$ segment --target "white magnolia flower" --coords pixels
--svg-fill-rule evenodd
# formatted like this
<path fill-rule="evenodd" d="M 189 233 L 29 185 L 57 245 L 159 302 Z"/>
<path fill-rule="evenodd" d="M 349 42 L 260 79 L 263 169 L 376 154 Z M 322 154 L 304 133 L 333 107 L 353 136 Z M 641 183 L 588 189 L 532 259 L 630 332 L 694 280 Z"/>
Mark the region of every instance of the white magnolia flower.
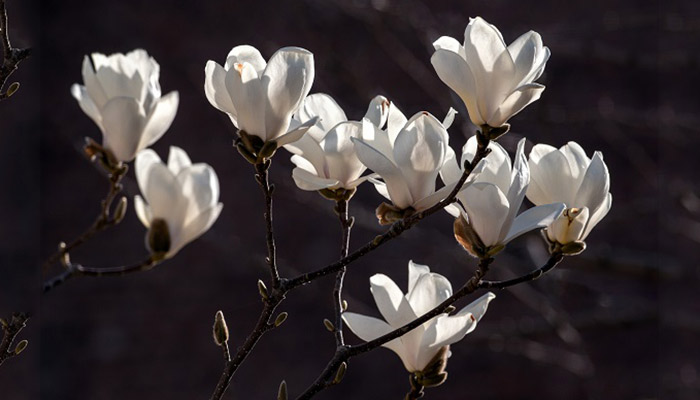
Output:
<path fill-rule="evenodd" d="M 217 176 L 212 167 L 204 163 L 192 164 L 185 151 L 171 145 L 167 167 L 155 152 L 149 149 L 143 150 L 137 155 L 135 165 L 138 184 L 145 201 L 137 194 L 134 199 L 134 204 L 138 217 L 149 230 L 147 243 L 153 253 L 165 253 L 164 258 L 169 258 L 176 254 L 183 246 L 197 238 L 208 230 L 217 219 L 223 206 L 219 201 L 219 184 Z"/>
<path fill-rule="evenodd" d="M 473 183 L 460 191 L 457 196 L 459 202 L 445 209 L 456 217 L 462 216 L 469 227 L 465 227 L 476 233 L 477 237 L 462 236 L 456 232 L 459 240 L 473 255 L 482 256 L 492 250 L 497 251 L 513 239 L 533 229 L 545 227 L 561 214 L 564 208 L 563 203 L 543 204 L 517 215 L 525 196 L 530 179 L 528 164 L 524 154 L 525 138 L 518 143 L 514 165 L 505 149 L 495 142 L 489 144 L 491 151 L 485 159 L 485 165 Z M 441 173 L 444 181 L 450 181 L 462 173 L 455 159 L 454 153 L 450 153 Z M 472 160 L 478 146 L 474 135 L 467 142 L 463 149 L 462 159 Z"/>
<path fill-rule="evenodd" d="M 549 48 L 543 46 L 540 35 L 533 31 L 524 34 L 507 47 L 500 32 L 496 27 L 478 17 L 470 20 L 465 32 L 465 39 L 463 45 L 453 38 L 444 36 L 432 43 L 436 51 L 430 60 L 441 80 L 460 96 L 468 111 L 471 120 L 476 126 L 488 125 L 495 128 L 505 125 L 508 119 L 539 98 L 544 89 L 543 85 L 534 83 L 542 74 L 550 54 Z"/>
<path fill-rule="evenodd" d="M 246 134 L 256 136 L 264 142 L 276 140 L 278 147 L 298 140 L 315 121 L 310 121 L 300 126 L 294 126 L 290 130 L 290 121 L 293 114 L 308 94 L 313 83 L 315 71 L 313 54 L 306 49 L 295 47 L 286 47 L 278 50 L 267 63 L 256 48 L 248 45 L 241 45 L 233 48 L 228 55 L 224 67 L 211 60 L 207 62 L 205 70 L 205 92 L 208 100 L 216 108 L 228 114 L 235 126 Z"/>
<path fill-rule="evenodd" d="M 343 313 L 343 319 L 351 330 L 362 340 L 371 341 L 405 325 L 431 310 L 452 295 L 452 288 L 450 283 L 444 276 L 431 272 L 428 266 L 416 264 L 410 261 L 408 267 L 409 274 L 408 283 L 408 292 L 405 296 L 392 279 L 382 274 L 376 274 L 370 278 L 370 288 L 378 308 L 385 321 L 376 318 L 349 312 Z M 467 334 L 473 331 L 487 309 L 489 302 L 496 297 L 490 291 L 452 316 L 444 313 L 433 318 L 402 336 L 383 345 L 398 354 L 408 372 L 418 372 L 423 370 L 443 346 L 447 346 L 460 340 Z"/>
<path fill-rule="evenodd" d="M 118 53 L 107 56 L 97 53 L 84 57 L 82 72 L 84 85 L 74 84 L 71 88 L 72 95 L 77 99 L 82 110 L 98 125 L 103 135 L 103 147 L 111 152 L 118 161 L 128 162 L 132 160 L 139 151 L 155 143 L 171 125 L 177 111 L 179 98 L 178 93 L 174 91 L 162 97 L 159 81 L 159 65 L 145 50 L 137 49 L 125 55 Z"/>
<path fill-rule="evenodd" d="M 394 206 L 401 210 L 412 209 L 419 211 L 428 208 L 447 196 L 454 186 L 446 186 L 435 192 L 436 179 L 445 159 L 449 147 L 447 129 L 433 116 L 426 112 L 418 112 L 409 121 L 394 104 L 389 104 L 386 130 L 381 130 L 371 124 L 365 123 L 362 139 L 352 137 L 358 159 L 381 177 L 383 181 L 372 179 L 378 192 L 393 202 Z M 452 122 L 455 113 L 451 110 L 445 121 L 447 126 Z"/>
<path fill-rule="evenodd" d="M 609 192 L 610 178 L 602 153 L 596 151 L 590 160 L 584 151 L 576 142 L 570 142 L 559 149 L 543 144 L 535 145 L 530 154 L 529 164 L 532 176 L 532 182 L 527 191 L 527 198 L 537 205 L 556 201 L 563 202 L 568 208 L 563 215 L 546 229 L 550 241 L 563 244 L 585 240 L 590 232 L 606 215 L 611 208 L 612 197 Z"/>
<path fill-rule="evenodd" d="M 300 125 L 315 118 L 318 120 L 300 140 L 284 147 L 293 154 L 291 160 L 297 166 L 293 171 L 293 178 L 300 189 L 313 191 L 325 189 L 352 189 L 366 180 L 368 176 L 360 177 L 367 167 L 357 158 L 351 138 L 362 138 L 362 122 L 348 121 L 343 109 L 328 95 L 317 93 L 307 97 L 294 116 L 294 122 Z M 382 126 L 386 119 L 389 103 L 383 96 L 377 96 L 371 101 L 365 117 L 372 125 Z"/>

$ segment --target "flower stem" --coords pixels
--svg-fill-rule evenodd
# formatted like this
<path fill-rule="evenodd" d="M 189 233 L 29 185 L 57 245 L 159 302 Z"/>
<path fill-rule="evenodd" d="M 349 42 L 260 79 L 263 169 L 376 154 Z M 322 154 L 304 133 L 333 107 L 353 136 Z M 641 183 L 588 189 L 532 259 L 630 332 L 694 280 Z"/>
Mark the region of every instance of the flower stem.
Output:
<path fill-rule="evenodd" d="M 125 266 L 102 268 L 85 267 L 79 264 L 70 263 L 66 265 L 66 269 L 60 274 L 45 282 L 43 286 L 43 292 L 45 293 L 58 286 L 71 278 L 83 276 L 96 277 L 118 277 L 138 272 L 148 271 L 161 262 L 150 257 L 145 260 L 136 264 Z"/>
<path fill-rule="evenodd" d="M 344 346 L 343 327 L 342 313 L 344 308 L 343 305 L 342 293 L 344 277 L 346 272 L 346 267 L 342 267 L 337 273 L 333 294 L 335 310 L 335 319 L 334 332 L 337 346 Z M 342 230 L 341 251 L 341 258 L 347 257 L 349 249 L 349 243 L 351 230 L 354 223 L 354 218 L 349 217 L 348 206 L 350 202 L 346 199 L 336 201 L 336 211 L 338 215 Z"/>
<path fill-rule="evenodd" d="M 256 179 L 260 186 L 265 197 L 265 206 L 264 216 L 266 224 L 266 240 L 268 251 L 268 255 L 266 259 L 269 266 L 271 279 L 273 288 L 279 288 L 280 284 L 280 279 L 279 272 L 277 267 L 276 250 L 273 227 L 272 200 L 272 195 L 274 191 L 274 185 L 270 184 L 268 174 L 268 170 L 271 164 L 271 160 L 255 164 L 256 174 Z"/>

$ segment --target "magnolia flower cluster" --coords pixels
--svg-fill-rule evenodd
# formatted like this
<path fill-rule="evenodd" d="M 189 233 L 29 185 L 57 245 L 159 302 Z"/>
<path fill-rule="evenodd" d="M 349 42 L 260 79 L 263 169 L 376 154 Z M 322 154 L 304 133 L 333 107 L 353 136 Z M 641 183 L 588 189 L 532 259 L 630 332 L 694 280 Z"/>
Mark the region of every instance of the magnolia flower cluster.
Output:
<path fill-rule="evenodd" d="M 431 62 L 439 78 L 460 97 L 472 123 L 481 130 L 467 141 L 459 155 L 450 147 L 448 131 L 457 113 L 451 108 L 442 122 L 427 111 L 418 111 L 408 119 L 393 102 L 381 95 L 372 99 L 363 118 L 351 121 L 332 96 L 321 93 L 309 95 L 315 75 L 313 54 L 304 48 L 286 47 L 275 52 L 267 62 L 254 46 L 240 45 L 230 50 L 223 66 L 208 60 L 204 70 L 204 93 L 211 105 L 227 115 L 238 130 L 237 150 L 259 170 L 270 168 L 270 159 L 281 146 L 292 153 L 294 183 L 302 190 L 317 191 L 329 199 L 348 201 L 363 182 L 370 181 L 378 193 L 388 200 L 377 208 L 379 223 L 388 224 L 429 209 L 449 197 L 453 204 L 441 204 L 454 218 L 453 227 L 456 240 L 473 256 L 489 260 L 520 234 L 543 228 L 552 253 L 575 254 L 585 249 L 584 240 L 611 208 L 609 172 L 599 151 L 590 159 L 579 145 L 571 141 L 560 149 L 537 143 L 526 158 L 526 138 L 519 141 L 513 158 L 495 140 L 509 130 L 508 120 L 540 97 L 545 86 L 535 82 L 542 74 L 551 53 L 537 32 L 528 32 L 507 46 L 497 28 L 478 17 L 467 25 L 463 43 L 446 36 L 435 41 Z M 95 53 L 83 62 L 84 85 L 74 85 L 71 92 L 87 115 L 93 119 L 103 133 L 103 150 L 120 163 L 136 159 L 136 176 L 143 196 L 134 197 L 136 213 L 148 230 L 147 247 L 158 260 L 172 257 L 185 245 L 207 231 L 220 215 L 219 184 L 215 171 L 207 164 L 192 164 L 184 150 L 172 146 L 166 166 L 149 146 L 162 136 L 174 119 L 178 102 L 177 91 L 161 97 L 158 64 L 142 50 L 108 56 Z M 343 318 L 355 335 L 368 342 L 415 320 L 453 295 L 448 279 L 410 261 L 408 291 L 405 295 L 391 279 L 380 273 L 370 279 L 371 292 L 385 321 L 345 311 Z M 446 376 L 439 367 L 434 377 L 427 374 L 449 357 L 449 347 L 474 329 L 495 296 L 489 292 L 453 315 L 443 313 L 384 345 L 399 355 L 406 369 L 425 379 L 425 386 L 440 383 Z M 535 206 L 520 212 L 526 196 Z"/>

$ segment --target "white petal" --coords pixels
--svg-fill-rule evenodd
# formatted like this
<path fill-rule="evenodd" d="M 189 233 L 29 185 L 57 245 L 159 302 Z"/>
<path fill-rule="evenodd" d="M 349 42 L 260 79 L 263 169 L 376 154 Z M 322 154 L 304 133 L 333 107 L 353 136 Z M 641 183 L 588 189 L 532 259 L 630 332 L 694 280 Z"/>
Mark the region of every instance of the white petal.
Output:
<path fill-rule="evenodd" d="M 279 147 L 287 145 L 295 142 L 302 138 L 307 131 L 318 122 L 318 118 L 316 117 L 298 126 L 291 130 L 276 138 L 277 146 Z"/>
<path fill-rule="evenodd" d="M 206 210 L 205 210 L 183 227 L 180 237 L 173 241 L 166 257 L 171 257 L 174 255 L 185 245 L 196 239 L 209 230 L 218 217 L 224 205 L 220 203 Z"/>
<path fill-rule="evenodd" d="M 239 63 L 248 63 L 254 68 L 258 75 L 261 75 L 266 66 L 266 62 L 260 53 L 255 47 L 248 45 L 240 45 L 233 48 L 229 53 L 226 60 L 225 67 L 226 71 L 232 69 L 234 64 Z"/>
<path fill-rule="evenodd" d="M 509 212 L 501 231 L 500 237 L 506 236 L 524 199 L 530 178 L 529 166 L 524 154 L 524 147 L 526 139 L 522 138 L 518 144 L 514 160 L 511 185 L 506 195 L 509 203 Z"/>
<path fill-rule="evenodd" d="M 304 169 L 298 167 L 293 169 L 292 174 L 294 180 L 296 184 L 300 189 L 310 191 L 315 191 L 335 186 L 340 183 L 339 180 L 322 178 L 315 175 Z"/>
<path fill-rule="evenodd" d="M 244 63 L 239 63 L 234 65 L 227 71 L 226 80 L 226 85 L 229 92 L 235 109 L 237 113 L 236 118 L 238 128 L 249 134 L 260 137 L 264 141 L 270 139 L 267 135 L 264 114 L 266 103 L 264 91 L 264 86 L 252 64 Z"/>
<path fill-rule="evenodd" d="M 415 202 L 413 206 L 415 210 L 420 211 L 427 209 L 431 207 L 444 199 L 453 191 L 456 186 L 457 182 L 453 182 L 444 186 L 438 190 L 431 194 Z M 465 182 L 465 187 L 467 184 Z"/>
<path fill-rule="evenodd" d="M 574 207 L 587 207 L 592 210 L 595 209 L 606 200 L 610 185 L 609 174 L 607 167 L 600 152 L 595 152 L 593 157 L 583 178 L 581 185 L 576 194 L 576 198 L 572 202 L 570 206 Z"/>
<path fill-rule="evenodd" d="M 458 113 L 454 108 L 450 107 L 442 123 L 443 126 L 446 130 L 450 128 L 454 121 L 456 114 Z"/>
<path fill-rule="evenodd" d="M 375 274 L 370 279 L 371 291 L 378 308 L 380 312 L 387 322 L 393 327 L 398 328 L 414 320 L 416 316 L 404 295 L 395 283 L 390 278 L 383 274 Z"/>
<path fill-rule="evenodd" d="M 376 318 L 371 317 L 350 312 L 346 312 L 341 316 L 352 332 L 361 339 L 367 342 L 375 339 L 393 331 L 393 328 L 383 321 Z M 402 360 L 407 370 L 412 365 L 407 363 L 406 356 L 406 352 L 400 338 L 398 338 L 381 345 L 390 349 L 396 353 Z"/>
<path fill-rule="evenodd" d="M 168 168 L 173 174 L 177 176 L 180 172 L 182 170 L 191 166 L 192 165 L 191 161 L 189 157 L 185 151 L 179 147 L 175 146 L 170 146 L 169 150 L 168 163 Z"/>
<path fill-rule="evenodd" d="M 460 191 L 460 198 L 467 213 L 469 222 L 478 234 L 485 246 L 491 246 L 501 244 L 501 228 L 504 224 L 508 214 L 509 208 L 509 204 L 506 197 L 497 186 L 484 182 L 477 182 Z"/>
<path fill-rule="evenodd" d="M 156 152 L 150 149 L 146 149 L 139 152 L 137 155 L 135 163 L 135 172 L 137 180 L 141 193 L 145 193 L 149 184 L 150 170 L 155 164 L 161 163 L 161 159 Z"/>
<path fill-rule="evenodd" d="M 85 86 L 74 84 L 71 88 L 71 93 L 74 98 L 78 101 L 79 105 L 85 114 L 87 114 L 102 130 L 102 118 L 99 110 L 87 92 Z"/>
<path fill-rule="evenodd" d="M 388 200 L 391 200 L 391 198 L 388 190 L 386 185 L 383 181 L 379 180 L 378 180 L 376 176 L 371 176 L 367 178 L 374 186 L 377 192 L 382 196 Z"/>
<path fill-rule="evenodd" d="M 487 310 L 489 304 L 496 296 L 493 292 L 488 292 L 469 304 L 459 311 L 456 315 L 460 316 L 462 315 L 471 314 L 475 318 L 477 322 L 480 321 L 483 316 Z"/>
<path fill-rule="evenodd" d="M 307 134 L 302 136 L 300 139 L 292 143 L 284 145 L 284 148 L 293 154 L 304 158 L 313 166 L 314 170 L 322 173 L 325 160 L 323 150 L 317 141 Z M 294 157 L 292 157 L 292 161 L 294 161 Z"/>
<path fill-rule="evenodd" d="M 452 148 L 448 146 L 446 153 L 445 158 L 443 165 L 440 170 L 440 177 L 444 183 L 452 183 L 456 182 L 460 179 L 462 174 L 462 170 L 457 161 L 455 152 Z"/>
<path fill-rule="evenodd" d="M 606 216 L 610 209 L 612 204 L 612 194 L 608 193 L 605 201 L 590 215 L 588 223 L 581 237 L 581 240 L 585 240 L 590 233 L 593 228 Z"/>
<path fill-rule="evenodd" d="M 146 228 L 149 228 L 152 217 L 150 209 L 148 205 L 144 202 L 143 198 L 139 195 L 134 195 L 134 207 L 137 215 L 139 219 Z"/>
<path fill-rule="evenodd" d="M 477 94 L 476 81 L 468 63 L 460 54 L 449 50 L 439 49 L 431 56 L 431 62 L 439 78 L 462 99 L 468 111 L 470 118 L 475 125 L 481 125 L 485 123 L 485 117 L 481 115 L 477 106 Z"/>
<path fill-rule="evenodd" d="M 364 118 L 370 121 L 374 125 L 379 128 L 383 127 L 387 120 L 389 111 L 390 103 L 386 97 L 379 95 L 374 97 L 370 103 L 366 112 Z"/>
<path fill-rule="evenodd" d="M 408 121 L 404 114 L 401 112 L 394 102 L 390 102 L 389 109 L 387 117 L 387 126 L 386 130 L 388 135 L 389 142 L 393 145 L 399 132 L 404 128 Z"/>
<path fill-rule="evenodd" d="M 563 153 L 548 145 L 535 145 L 530 154 L 530 163 L 531 181 L 536 183 L 542 193 L 533 192 L 529 194 L 529 198 L 533 203 L 538 205 L 556 202 L 562 202 L 568 205 L 574 204 L 575 194 L 577 188 L 573 187 L 576 182 L 572 176 L 569 163 Z"/>
<path fill-rule="evenodd" d="M 413 199 L 404 177 L 400 169 L 382 153 L 370 145 L 359 139 L 353 138 L 352 140 L 355 145 L 355 150 L 358 157 L 368 168 L 377 173 L 383 178 L 392 201 L 398 208 L 404 209 L 412 205 Z"/>
<path fill-rule="evenodd" d="M 265 125 L 267 129 L 268 139 L 275 139 L 287 131 L 292 114 L 300 105 L 305 96 L 309 93 L 315 75 L 313 54 L 307 50 L 294 47 L 287 47 L 277 51 L 270 59 L 261 78 L 267 102 L 265 113 Z"/>
<path fill-rule="evenodd" d="M 487 123 L 491 126 L 497 127 L 506 123 L 510 118 L 518 113 L 528 105 L 539 99 L 546 86 L 535 83 L 530 83 L 525 85 L 521 86 L 516 89 L 506 97 L 488 118 Z"/>
<path fill-rule="evenodd" d="M 327 132 L 336 125 L 342 122 L 347 121 L 347 117 L 342 109 L 332 97 L 323 93 L 316 93 L 306 97 L 295 116 L 300 122 L 304 122 L 316 117 L 320 117 L 317 126 L 320 128 L 318 132 L 323 133 Z M 322 137 L 315 137 L 316 141 L 320 141 Z"/>
<path fill-rule="evenodd" d="M 506 244 L 515 238 L 525 233 L 535 229 L 545 227 L 552 223 L 563 211 L 566 206 L 562 203 L 553 203 L 530 208 L 516 217 L 502 244 Z"/>
<path fill-rule="evenodd" d="M 204 210 L 213 207 L 218 203 L 219 195 L 219 183 L 217 175 L 211 166 L 203 163 L 199 163 L 182 170 L 177 176 L 183 196 L 188 199 L 188 206 L 183 219 L 185 225 L 189 224 L 199 214 Z"/>
<path fill-rule="evenodd" d="M 432 43 L 435 50 L 445 50 L 453 52 L 459 54 L 464 60 L 465 58 L 464 49 L 461 43 L 455 39 L 451 37 L 446 36 L 442 36 Z"/>
<path fill-rule="evenodd" d="M 423 265 L 415 263 L 410 259 L 408 266 L 408 293 L 410 294 L 414 289 L 415 285 L 418 280 L 422 275 L 430 273 L 430 269 L 427 265 Z"/>
<path fill-rule="evenodd" d="M 583 176 L 591 161 L 587 156 L 583 148 L 575 142 L 571 141 L 559 149 L 564 155 L 569 163 L 572 178 L 580 183 L 583 180 Z"/>
<path fill-rule="evenodd" d="M 179 101 L 179 96 L 178 92 L 174 91 L 159 99 L 156 103 L 149 116 L 143 131 L 143 135 L 139 144 L 139 149 L 148 147 L 155 143 L 167 130 L 171 125 L 177 112 Z"/>
<path fill-rule="evenodd" d="M 148 177 L 146 181 L 146 185 L 142 193 L 151 208 L 153 218 L 164 218 L 169 224 L 171 229 L 177 228 L 173 222 L 183 221 L 185 212 L 184 207 L 185 203 L 181 192 L 180 185 L 175 177 L 163 163 L 153 163 L 148 170 Z"/>
<path fill-rule="evenodd" d="M 100 110 L 106 103 L 108 99 L 99 81 L 96 76 L 91 60 L 89 56 L 85 56 L 83 60 L 82 69 L 83 81 L 88 95 Z M 93 53 L 93 60 L 94 58 L 97 53 Z"/>
<path fill-rule="evenodd" d="M 353 121 L 340 122 L 327 133 L 322 142 L 323 149 L 325 157 L 327 170 L 327 177 L 339 180 L 341 183 L 345 184 L 358 178 L 366 169 L 365 165 L 357 158 L 351 138 L 359 138 L 362 134 L 362 123 Z"/>
<path fill-rule="evenodd" d="M 113 152 L 114 156 L 121 161 L 127 162 L 132 160 L 139 149 L 139 144 L 146 121 L 146 116 L 141 106 L 134 98 L 128 97 L 115 97 L 110 100 L 102 111 L 102 121 L 104 140 L 103 145 Z"/>
<path fill-rule="evenodd" d="M 452 288 L 450 282 L 443 276 L 436 273 L 428 273 L 421 276 L 417 281 L 412 291 L 407 294 L 408 300 L 416 316 L 421 316 L 431 310 L 452 295 Z"/>
<path fill-rule="evenodd" d="M 225 112 L 235 117 L 236 111 L 226 86 L 226 70 L 217 63 L 211 60 L 207 62 L 205 69 L 205 80 L 204 87 L 206 96 L 211 105 L 223 112 Z"/>

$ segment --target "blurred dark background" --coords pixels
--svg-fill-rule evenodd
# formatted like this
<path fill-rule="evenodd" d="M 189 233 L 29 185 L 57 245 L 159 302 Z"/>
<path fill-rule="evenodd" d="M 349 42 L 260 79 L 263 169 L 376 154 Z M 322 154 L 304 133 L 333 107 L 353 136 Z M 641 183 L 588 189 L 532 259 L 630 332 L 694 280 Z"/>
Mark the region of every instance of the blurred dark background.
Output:
<path fill-rule="evenodd" d="M 427 391 L 427 399 L 700 399 L 700 269 L 697 263 L 700 232 L 699 130 L 699 58 L 700 5 L 696 2 L 601 0 L 571 2 L 335 0 L 233 2 L 8 0 L 13 45 L 34 47 L 34 54 L 12 78 L 23 85 L 17 94 L 0 105 L 1 199 L 0 316 L 27 310 L 34 316 L 20 338 L 30 339 L 29 349 L 0 368 L 0 399 L 207 399 L 224 367 L 221 353 L 210 338 L 214 312 L 224 310 L 235 349 L 255 324 L 261 307 L 255 281 L 266 277 L 262 196 L 249 166 L 231 146 L 234 130 L 228 118 L 210 105 L 203 93 L 204 65 L 209 58 L 222 64 L 234 45 L 254 44 L 266 59 L 281 46 L 297 45 L 314 52 L 317 74 L 312 91 L 332 94 L 351 119 L 360 119 L 373 95 L 384 94 L 409 115 L 424 109 L 442 117 L 448 107 L 460 105 L 430 67 L 431 42 L 443 34 L 461 39 L 469 17 L 479 15 L 499 27 L 508 43 L 530 29 L 539 32 L 553 53 L 541 82 L 548 86 L 541 99 L 511 120 L 513 129 L 501 142 L 511 152 L 519 138 L 560 146 L 573 139 L 588 151 L 602 150 L 612 177 L 613 208 L 588 239 L 588 249 L 539 281 L 500 292 L 477 330 L 453 347 L 447 384 Z M 160 63 L 163 92 L 180 91 L 180 110 L 171 128 L 153 148 L 165 159 L 170 144 L 183 147 L 195 162 L 211 163 L 219 177 L 224 211 L 211 231 L 151 272 L 115 279 L 76 279 L 41 297 L 41 281 L 61 271 L 57 266 L 42 272 L 40 266 L 62 240 L 72 240 L 93 222 L 107 188 L 106 178 L 80 152 L 85 135 L 99 140 L 100 132 L 69 94 L 70 84 L 82 81 L 80 70 L 84 54 L 125 52 L 143 47 Z M 274 399 L 279 382 L 286 378 L 292 398 L 314 379 L 332 355 L 334 343 L 321 321 L 331 315 L 331 277 L 293 292 L 280 308 L 291 315 L 283 327 L 268 333 L 236 375 L 225 399 Z M 351 310 L 378 316 L 367 281 L 376 272 L 387 273 L 405 290 L 408 259 L 431 266 L 458 286 L 470 275 L 476 263 L 453 240 L 449 215 L 439 213 L 350 267 L 345 294 Z M 341 233 L 330 202 L 294 187 L 288 155 L 283 150 L 274 158 L 275 226 L 282 274 L 287 276 L 318 268 L 337 259 Z M 400 399 L 408 389 L 407 375 L 396 355 L 381 349 L 352 360 L 343 383 L 320 394 L 318 399 Z M 72 253 L 73 260 L 91 266 L 117 266 L 144 258 L 144 229 L 130 207 L 125 221 Z M 537 233 L 511 243 L 494 265 L 492 278 L 506 278 L 529 271 L 547 258 Z M 350 245 L 355 249 L 382 231 L 372 212 L 381 199 L 371 186 L 362 186 L 350 205 L 357 222 Z M 458 149 L 473 130 L 464 111 L 450 130 L 452 146 Z M 125 187 L 130 200 L 138 190 L 131 171 Z"/>

